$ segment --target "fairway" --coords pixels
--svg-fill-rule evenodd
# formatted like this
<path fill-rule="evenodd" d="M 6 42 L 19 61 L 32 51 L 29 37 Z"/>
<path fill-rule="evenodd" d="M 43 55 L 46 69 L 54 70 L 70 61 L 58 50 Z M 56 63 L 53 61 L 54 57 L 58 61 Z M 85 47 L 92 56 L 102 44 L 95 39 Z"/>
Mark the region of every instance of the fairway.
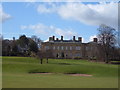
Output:
<path fill-rule="evenodd" d="M 60 59 L 49 59 L 48 63 L 47 65 L 46 60 L 43 60 L 43 64 L 40 64 L 40 62 L 38 59 L 30 57 L 3 57 L 2 63 L 3 67 L 3 80 L 2 85 L 3 83 L 3 88 L 118 88 L 118 67 L 117 65 L 105 64 L 96 62 L 92 62 L 85 60 L 78 60 Z M 84 74 L 93 75 L 91 76 L 74 76 L 68 75 L 68 73 L 80 74 Z M 41 72 L 47 72 L 51 74 L 38 74 Z"/>

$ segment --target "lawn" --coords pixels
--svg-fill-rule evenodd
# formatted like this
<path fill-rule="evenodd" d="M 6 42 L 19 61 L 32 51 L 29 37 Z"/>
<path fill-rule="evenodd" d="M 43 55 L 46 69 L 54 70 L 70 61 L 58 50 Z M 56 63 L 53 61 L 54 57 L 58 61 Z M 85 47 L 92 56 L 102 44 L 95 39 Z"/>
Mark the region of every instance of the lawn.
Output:
<path fill-rule="evenodd" d="M 118 67 L 117 65 L 105 64 L 96 62 L 92 62 L 85 60 L 78 60 L 60 59 L 49 59 L 49 63 L 47 65 L 46 60 L 42 60 L 45 61 L 41 65 L 39 59 L 28 57 L 3 57 L 2 63 L 3 75 L 3 80 L 2 85 L 3 83 L 3 88 L 118 88 Z M 93 76 L 72 76 L 65 73 L 88 74 Z M 41 72 L 47 72 L 51 74 L 38 74 Z"/>

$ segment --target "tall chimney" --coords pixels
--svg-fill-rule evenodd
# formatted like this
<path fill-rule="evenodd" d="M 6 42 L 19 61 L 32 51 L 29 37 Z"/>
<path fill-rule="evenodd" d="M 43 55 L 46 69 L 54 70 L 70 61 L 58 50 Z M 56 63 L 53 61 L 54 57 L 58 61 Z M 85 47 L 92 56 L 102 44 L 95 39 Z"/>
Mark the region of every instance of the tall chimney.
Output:
<path fill-rule="evenodd" d="M 55 40 L 55 36 L 52 37 L 53 41 Z"/>
<path fill-rule="evenodd" d="M 57 41 L 60 39 L 56 38 Z"/>
<path fill-rule="evenodd" d="M 97 42 L 99 40 L 97 38 L 93 38 L 93 42 Z"/>
<path fill-rule="evenodd" d="M 73 41 L 75 41 L 75 36 L 73 36 Z"/>
<path fill-rule="evenodd" d="M 78 41 L 81 42 L 82 42 L 82 37 L 78 37 Z"/>
<path fill-rule="evenodd" d="M 52 41 L 52 37 L 49 37 L 49 41 Z"/>
<path fill-rule="evenodd" d="M 61 36 L 61 41 L 63 41 L 63 36 Z"/>

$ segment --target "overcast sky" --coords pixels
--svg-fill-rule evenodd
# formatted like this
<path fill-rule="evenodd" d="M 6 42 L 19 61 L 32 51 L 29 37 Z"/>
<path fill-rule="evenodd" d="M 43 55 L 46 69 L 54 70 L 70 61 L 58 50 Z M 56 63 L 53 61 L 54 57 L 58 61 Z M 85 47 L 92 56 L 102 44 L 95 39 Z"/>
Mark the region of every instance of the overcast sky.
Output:
<path fill-rule="evenodd" d="M 87 42 L 91 40 L 92 40 L 92 38 L 96 37 L 98 31 L 97 30 L 100 24 L 105 24 L 114 28 L 117 29 L 118 13 L 118 4 L 113 2 L 108 3 L 102 2 L 56 2 L 52 3 L 54 2 L 2 2 L 4 3 L 0 4 L 0 14 L 2 18 L 0 18 L 0 22 L 2 25 L 2 33 L 4 38 L 12 39 L 12 37 L 20 38 L 19 37 L 19 36 L 24 34 L 29 37 L 30 37 L 33 35 L 35 35 L 39 37 L 43 40 L 47 40 L 49 36 L 53 36 L 53 35 L 59 38 L 62 34 L 64 37 L 64 39 L 72 39 L 73 36 L 76 36 L 76 40 L 78 36 L 84 37 L 83 38 L 83 42 Z"/>

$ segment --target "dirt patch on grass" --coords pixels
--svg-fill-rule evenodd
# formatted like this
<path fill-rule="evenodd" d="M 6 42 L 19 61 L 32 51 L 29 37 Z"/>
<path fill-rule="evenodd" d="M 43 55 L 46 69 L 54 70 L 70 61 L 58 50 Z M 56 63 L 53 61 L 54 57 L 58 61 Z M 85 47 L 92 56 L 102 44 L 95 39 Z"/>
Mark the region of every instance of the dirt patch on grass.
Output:
<path fill-rule="evenodd" d="M 94 76 L 89 74 L 85 74 L 73 73 L 64 73 L 65 75 L 76 76 L 84 76 L 89 77 Z M 31 74 L 53 74 L 55 73 L 45 72 L 28 72 Z"/>

